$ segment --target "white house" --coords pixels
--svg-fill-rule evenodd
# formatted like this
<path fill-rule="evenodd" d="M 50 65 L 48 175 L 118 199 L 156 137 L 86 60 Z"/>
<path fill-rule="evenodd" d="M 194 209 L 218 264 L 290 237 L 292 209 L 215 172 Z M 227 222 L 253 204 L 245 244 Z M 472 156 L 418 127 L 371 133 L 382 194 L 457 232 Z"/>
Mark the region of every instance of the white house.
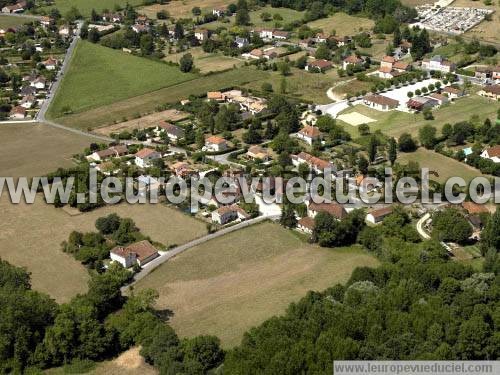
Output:
<path fill-rule="evenodd" d="M 332 173 L 334 173 L 336 168 L 331 162 L 327 161 L 311 155 L 305 152 L 300 152 L 299 154 L 291 156 L 292 164 L 297 167 L 301 164 L 307 164 L 311 170 L 317 173 L 325 173 L 327 169 Z"/>
<path fill-rule="evenodd" d="M 205 144 L 204 151 L 215 152 L 223 151 L 229 148 L 226 140 L 223 138 L 216 136 L 210 136 L 205 140 Z"/>
<path fill-rule="evenodd" d="M 450 61 L 443 58 L 439 55 L 435 55 L 430 59 L 424 59 L 421 66 L 425 70 L 442 71 L 440 72 L 449 73 L 455 71 L 457 65 Z"/>
<path fill-rule="evenodd" d="M 235 204 L 228 206 L 223 206 L 212 212 L 212 221 L 222 225 L 237 219 L 244 220 L 251 218 L 242 208 Z"/>
<path fill-rule="evenodd" d="M 147 240 L 144 240 L 139 242 L 132 244 L 126 247 L 119 246 L 114 248 L 110 251 L 110 256 L 111 260 L 119 263 L 125 268 L 129 268 L 137 264 L 142 267 L 143 266 L 159 256 L 157 249 Z"/>
<path fill-rule="evenodd" d="M 297 138 L 298 138 L 304 141 L 310 145 L 311 145 L 316 141 L 320 140 L 321 136 L 321 132 L 320 132 L 319 128 L 318 128 L 314 126 L 306 125 L 297 133 Z"/>
<path fill-rule="evenodd" d="M 201 42 L 202 42 L 209 39 L 209 31 L 206 29 L 197 29 L 199 30 L 195 30 L 194 35 L 197 40 Z"/>
<path fill-rule="evenodd" d="M 20 103 L 20 106 L 24 108 L 29 109 L 33 107 L 33 106 L 36 102 L 36 98 L 32 95 L 28 95 L 24 97 L 23 97 Z"/>
<path fill-rule="evenodd" d="M 15 106 L 17 107 L 13 107 L 10 112 L 10 118 L 13 119 L 19 120 L 24 119 L 26 118 L 27 114 L 26 108 L 25 108 L 21 106 Z"/>
<path fill-rule="evenodd" d="M 92 161 L 101 161 L 114 157 L 120 157 L 124 156 L 128 154 L 128 149 L 126 145 L 116 145 L 118 146 L 113 146 L 103 150 L 96 151 L 87 157 L 87 160 Z"/>
<path fill-rule="evenodd" d="M 496 145 L 485 150 L 481 153 L 481 157 L 484 158 L 491 160 L 496 163 L 500 163 L 500 145 Z"/>
<path fill-rule="evenodd" d="M 45 68 L 48 70 L 55 70 L 57 67 L 58 61 L 54 58 L 51 56 L 46 60 L 41 63 L 45 66 Z"/>
<path fill-rule="evenodd" d="M 135 164 L 141 168 L 145 168 L 150 166 L 152 161 L 161 158 L 161 153 L 149 148 L 144 148 L 140 150 L 135 154 Z"/>
<path fill-rule="evenodd" d="M 165 133 L 169 139 L 171 141 L 175 143 L 179 141 L 182 138 L 184 138 L 185 133 L 184 129 L 178 126 L 172 124 L 165 121 L 161 121 L 157 126 L 155 130 L 155 131 L 158 137 L 161 133 Z"/>
<path fill-rule="evenodd" d="M 363 104 L 371 108 L 381 111 L 388 111 L 397 107 L 398 107 L 399 103 L 397 100 L 377 94 L 368 95 L 363 98 Z"/>
<path fill-rule="evenodd" d="M 392 205 L 387 207 L 381 208 L 373 210 L 369 213 L 367 214 L 366 219 L 369 223 L 376 224 L 382 221 L 386 216 L 390 215 L 393 211 Z"/>
<path fill-rule="evenodd" d="M 298 220 L 297 224 L 297 228 L 301 231 L 308 234 L 312 234 L 314 230 L 315 224 L 315 222 L 313 218 L 306 216 Z"/>
<path fill-rule="evenodd" d="M 42 90 L 46 88 L 46 79 L 43 77 L 39 77 L 32 81 L 30 85 L 35 88 L 39 90 Z"/>

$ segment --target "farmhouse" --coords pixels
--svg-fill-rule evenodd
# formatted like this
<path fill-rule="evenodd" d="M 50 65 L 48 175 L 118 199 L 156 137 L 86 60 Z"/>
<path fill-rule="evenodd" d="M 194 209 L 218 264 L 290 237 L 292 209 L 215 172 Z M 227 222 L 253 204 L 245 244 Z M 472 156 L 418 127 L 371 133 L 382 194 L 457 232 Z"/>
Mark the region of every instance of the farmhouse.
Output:
<path fill-rule="evenodd" d="M 242 208 L 235 204 L 228 206 L 223 206 L 212 212 L 212 221 L 217 223 L 223 225 L 237 219 L 242 220 L 246 220 L 250 218 L 250 215 L 243 210 Z"/>
<path fill-rule="evenodd" d="M 135 154 L 135 164 L 141 168 L 145 168 L 150 166 L 152 161 L 161 158 L 161 153 L 149 148 L 144 148 L 140 150 Z"/>
<path fill-rule="evenodd" d="M 250 147 L 249 148 L 246 154 L 248 158 L 254 159 L 258 159 L 264 161 L 268 161 L 269 157 L 269 153 L 268 150 L 259 145 L 254 145 Z"/>
<path fill-rule="evenodd" d="M 114 157 L 120 157 L 124 156 L 128 154 L 128 149 L 126 145 L 116 145 L 118 146 L 113 146 L 106 149 L 97 151 L 88 156 L 87 155 L 87 160 L 100 161 L 101 161 Z"/>
<path fill-rule="evenodd" d="M 195 30 L 194 35 L 197 40 L 201 42 L 205 41 L 209 39 L 209 31 L 206 29 L 197 29 L 199 30 Z"/>
<path fill-rule="evenodd" d="M 7 6 L 4 6 L 2 9 L 2 13 L 9 13 L 7 14 L 16 13 L 20 13 L 24 12 L 25 9 L 27 4 L 26 1 L 22 1 L 15 4 Z"/>
<path fill-rule="evenodd" d="M 297 167 L 301 164 L 307 164 L 314 172 L 319 173 L 325 173 L 328 171 L 331 173 L 335 172 L 335 166 L 330 162 L 311 155 L 305 152 L 300 152 L 299 154 L 291 156 L 292 164 Z"/>
<path fill-rule="evenodd" d="M 119 23 L 123 22 L 123 18 L 122 14 L 118 13 L 111 13 L 107 12 L 102 15 L 102 20 L 106 22 Z"/>
<path fill-rule="evenodd" d="M 496 85 L 484 86 L 478 93 L 479 95 L 496 100 L 500 100 L 500 84 L 494 84 Z"/>
<path fill-rule="evenodd" d="M 13 107 L 10 112 L 10 118 L 18 120 L 19 119 L 25 119 L 27 115 L 27 109 L 21 106 L 15 106 L 17 107 Z"/>
<path fill-rule="evenodd" d="M 343 59 L 343 68 L 344 70 L 348 68 L 346 67 L 349 65 L 354 65 L 359 66 L 363 63 L 363 59 L 355 55 L 350 55 Z"/>
<path fill-rule="evenodd" d="M 210 136 L 205 140 L 205 144 L 204 151 L 217 152 L 223 151 L 229 148 L 226 140 L 223 138 L 216 136 Z"/>
<path fill-rule="evenodd" d="M 321 136 L 321 133 L 318 127 L 307 125 L 301 129 L 297 134 L 297 138 L 298 138 L 304 141 L 310 145 L 311 145 L 316 141 L 320 140 Z"/>
<path fill-rule="evenodd" d="M 457 98 L 463 96 L 463 91 L 457 88 L 451 86 L 447 86 L 442 89 L 442 93 L 446 93 L 448 96 L 448 98 L 452 99 L 452 100 Z"/>
<path fill-rule="evenodd" d="M 439 55 L 435 55 L 430 59 L 424 59 L 422 62 L 422 69 L 428 70 L 439 71 L 446 73 L 449 73 L 455 71 L 457 65 L 450 61 L 443 58 Z"/>
<path fill-rule="evenodd" d="M 45 66 L 45 68 L 48 70 L 55 70 L 57 67 L 58 61 L 51 56 L 46 60 L 41 63 Z"/>
<path fill-rule="evenodd" d="M 143 266 L 159 256 L 157 249 L 147 240 L 142 240 L 144 241 L 137 242 L 127 246 L 126 247 L 118 246 L 114 248 L 110 251 L 110 256 L 111 260 L 119 263 L 125 268 L 129 268 L 137 264 L 142 267 Z"/>
<path fill-rule="evenodd" d="M 388 111 L 398 107 L 399 103 L 397 100 L 393 99 L 377 94 L 368 95 L 363 98 L 363 104 L 371 108 L 376 109 L 380 111 Z"/>
<path fill-rule="evenodd" d="M 305 70 L 313 72 L 322 72 L 332 68 L 332 63 L 329 61 L 323 59 L 319 59 L 307 63 Z"/>
<path fill-rule="evenodd" d="M 301 231 L 308 234 L 312 234 L 314 230 L 315 224 L 315 222 L 313 218 L 306 216 L 298 220 L 297 224 L 297 228 Z"/>
<path fill-rule="evenodd" d="M 33 107 L 33 105 L 37 102 L 35 96 L 31 95 L 28 95 L 23 97 L 20 103 L 20 106 L 24 108 L 29 109 Z"/>
<path fill-rule="evenodd" d="M 389 56 L 384 56 L 380 63 L 380 67 L 378 71 L 378 76 L 381 78 L 386 78 L 390 79 L 402 74 L 404 72 L 408 70 L 409 64 L 405 63 L 401 61 L 396 61 L 395 57 Z"/>
<path fill-rule="evenodd" d="M 484 158 L 491 160 L 496 163 L 500 163 L 500 145 L 499 145 L 488 148 L 481 153 L 481 157 Z"/>
<path fill-rule="evenodd" d="M 212 14 L 218 17 L 221 17 L 225 15 L 227 11 L 227 9 L 225 8 L 215 8 L 217 9 L 212 9 Z"/>
<path fill-rule="evenodd" d="M 170 141 L 174 142 L 174 143 L 179 141 L 180 139 L 184 138 L 185 133 L 184 129 L 178 126 L 172 124 L 165 121 L 160 121 L 156 128 L 156 132 L 158 135 L 162 133 L 165 133 L 168 137 Z"/>
<path fill-rule="evenodd" d="M 41 77 L 37 77 L 34 81 L 32 81 L 30 85 L 36 89 L 38 90 L 42 90 L 46 88 L 46 80 L 45 78 L 40 76 Z"/>
<path fill-rule="evenodd" d="M 347 216 L 347 212 L 341 204 L 333 202 L 331 203 L 318 203 L 310 202 L 307 207 L 308 217 L 314 218 L 319 212 L 323 212 L 327 213 L 331 215 L 339 221 Z"/>
<path fill-rule="evenodd" d="M 387 207 L 381 208 L 373 210 L 369 213 L 367 214 L 366 219 L 367 221 L 371 223 L 376 224 L 382 221 L 386 216 L 390 215 L 393 211 L 392 205 Z"/>
<path fill-rule="evenodd" d="M 238 48 L 242 48 L 248 46 L 249 44 L 249 42 L 247 38 L 240 37 L 236 37 L 235 39 L 235 43 Z"/>

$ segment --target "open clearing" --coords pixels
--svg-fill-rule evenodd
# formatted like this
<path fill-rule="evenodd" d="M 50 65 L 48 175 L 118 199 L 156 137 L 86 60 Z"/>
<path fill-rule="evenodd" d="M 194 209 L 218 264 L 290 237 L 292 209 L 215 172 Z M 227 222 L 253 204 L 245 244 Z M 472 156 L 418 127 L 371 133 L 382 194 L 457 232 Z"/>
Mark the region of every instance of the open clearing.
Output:
<path fill-rule="evenodd" d="M 254 80 L 259 80 L 270 76 L 268 72 L 244 67 L 242 68 L 200 77 L 190 81 L 178 84 L 124 100 L 117 101 L 112 104 L 76 114 L 65 116 L 57 119 L 57 122 L 73 127 L 81 129 L 92 129 L 104 125 L 112 124 L 116 122 L 121 122 L 125 119 L 135 118 L 141 116 L 153 113 L 158 105 L 162 105 L 166 103 L 173 103 L 187 98 L 191 95 L 202 96 L 208 91 L 225 89 L 240 85 L 243 85 Z"/>
<path fill-rule="evenodd" d="M 418 136 L 418 129 L 424 125 L 429 124 L 434 126 L 439 130 L 447 123 L 453 123 L 470 119 L 471 115 L 478 115 L 481 122 L 488 117 L 493 121 L 496 117 L 496 112 L 500 107 L 500 103 L 489 100 L 472 93 L 470 96 L 458 99 L 455 103 L 448 104 L 432 112 L 434 116 L 434 120 L 425 120 L 422 114 L 413 114 L 397 111 L 382 112 L 372 109 L 360 104 L 346 110 L 343 114 L 353 112 L 357 112 L 374 119 L 378 121 L 370 124 L 371 131 L 380 130 L 390 136 L 399 137 L 402 133 L 407 132 L 415 136 Z M 340 121 L 350 133 L 357 137 L 359 135 L 356 128 L 344 122 Z"/>
<path fill-rule="evenodd" d="M 131 131 L 135 129 L 143 129 L 155 126 L 159 121 L 163 120 L 169 122 L 176 122 L 186 118 L 190 116 L 190 114 L 186 112 L 179 111 L 175 109 L 170 109 L 164 111 L 158 112 L 136 119 L 131 120 L 124 122 L 95 129 L 94 133 L 108 136 L 114 133 L 119 133 L 123 131 Z"/>
<path fill-rule="evenodd" d="M 479 176 L 482 176 L 481 172 L 463 163 L 430 150 L 420 147 L 416 152 L 410 153 L 399 153 L 397 161 L 402 164 L 406 164 L 410 161 L 414 161 L 418 162 L 421 168 L 425 167 L 432 171 L 438 171 L 439 177 L 435 178 L 431 175 L 431 179 L 435 179 L 440 182 L 444 182 L 451 177 L 455 177 L 458 176 L 463 178 L 467 181 Z"/>
<path fill-rule="evenodd" d="M 225 7 L 228 5 L 227 1 L 221 0 L 204 0 L 202 3 L 198 0 L 175 0 L 165 4 L 154 4 L 140 8 L 140 12 L 155 20 L 157 12 L 164 10 L 168 11 L 171 16 L 177 19 L 184 18 L 190 18 L 194 17 L 192 13 L 193 7 L 197 6 L 201 8 L 203 14 L 211 13 L 212 9 L 217 8 Z"/>
<path fill-rule="evenodd" d="M 105 9 L 113 10 L 116 4 L 117 6 L 124 7 L 127 2 L 131 5 L 136 6 L 142 4 L 144 0 L 55 0 L 53 5 L 47 6 L 43 8 L 47 11 L 55 7 L 64 15 L 74 6 L 86 17 L 90 16 L 92 8 L 99 12 L 101 12 Z"/>
<path fill-rule="evenodd" d="M 201 47 L 196 47 L 180 53 L 168 54 L 163 60 L 178 63 L 184 54 L 188 52 L 193 56 L 194 62 L 194 66 L 203 74 L 231 69 L 243 65 L 243 61 L 233 57 L 223 55 L 219 53 L 216 54 L 204 52 Z"/>
<path fill-rule="evenodd" d="M 282 314 L 290 303 L 299 299 L 309 290 L 321 290 L 348 279 L 353 269 L 358 266 L 376 266 L 378 261 L 359 247 L 328 249 L 308 244 L 296 234 L 268 221 L 210 241 L 189 250 L 161 266 L 136 285 L 136 289 L 153 288 L 160 292 L 158 307 L 172 310 L 174 314 L 170 323 L 181 336 L 193 336 L 201 334 L 216 335 L 221 338 L 224 347 L 230 347 L 239 343 L 245 331 L 272 316 Z"/>
<path fill-rule="evenodd" d="M 167 246 L 187 242 L 206 233 L 205 224 L 178 211 L 163 205 L 124 204 L 104 207 L 94 211 L 70 217 L 65 211 L 44 203 L 40 195 L 33 205 L 24 204 L 12 205 L 4 196 L 0 201 L 0 212 L 2 212 L 2 226 L 0 230 L 0 257 L 18 266 L 26 267 L 32 274 L 32 282 L 34 289 L 47 293 L 60 302 L 65 302 L 78 293 L 84 293 L 87 288 L 88 273 L 84 267 L 72 257 L 62 252 L 60 245 L 62 241 L 67 239 L 72 230 L 89 231 L 95 230 L 94 225 L 96 219 L 114 212 L 123 217 L 131 217 L 143 233 Z"/>
<path fill-rule="evenodd" d="M 357 112 L 350 112 L 350 113 L 339 115 L 338 118 L 339 119 L 353 126 L 357 126 L 362 124 L 366 124 L 377 121 L 367 116 L 361 114 Z"/>
<path fill-rule="evenodd" d="M 74 154 L 79 153 L 92 142 L 97 142 L 93 138 L 80 135 L 60 129 L 41 124 L 21 123 L 19 124 L 0 124 L 0 176 L 20 177 L 23 176 L 29 177 L 36 176 L 40 176 L 53 171 L 60 167 L 67 167 L 73 164 L 71 159 Z"/>
<path fill-rule="evenodd" d="M 14 16 L 0 15 L 0 29 L 4 29 L 4 30 L 28 23 L 34 21 L 33 19 L 26 17 Z"/>
<path fill-rule="evenodd" d="M 338 36 L 353 35 L 362 31 L 371 30 L 374 25 L 374 21 L 367 18 L 351 16 L 345 13 L 340 12 L 326 18 L 320 19 L 307 23 L 308 27 L 322 29 L 326 34 L 336 30 Z"/>
<path fill-rule="evenodd" d="M 124 52 L 83 41 L 79 41 L 71 61 L 69 69 L 65 75 L 48 112 L 48 117 L 57 118 L 69 110 L 75 113 L 110 104 L 125 99 L 194 79 L 196 75 L 188 73 L 181 73 L 178 68 L 143 58 L 131 55 Z"/>

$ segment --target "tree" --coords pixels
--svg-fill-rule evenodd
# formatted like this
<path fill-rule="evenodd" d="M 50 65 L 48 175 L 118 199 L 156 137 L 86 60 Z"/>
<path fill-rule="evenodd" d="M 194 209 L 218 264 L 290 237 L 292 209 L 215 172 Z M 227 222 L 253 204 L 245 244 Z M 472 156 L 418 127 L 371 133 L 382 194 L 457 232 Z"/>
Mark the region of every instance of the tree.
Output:
<path fill-rule="evenodd" d="M 93 43 L 97 43 L 100 39 L 100 35 L 97 29 L 95 28 L 91 28 L 88 33 L 88 40 Z"/>
<path fill-rule="evenodd" d="M 236 14 L 235 24 L 238 26 L 245 26 L 249 24 L 250 22 L 250 18 L 248 10 L 243 8 L 244 9 L 238 9 L 237 13 Z"/>
<path fill-rule="evenodd" d="M 367 159 L 363 156 L 362 155 L 358 157 L 357 164 L 358 170 L 362 175 L 366 175 L 368 173 L 369 163 Z"/>
<path fill-rule="evenodd" d="M 201 11 L 200 7 L 196 6 L 192 8 L 192 13 L 194 16 L 198 16 L 201 15 Z"/>
<path fill-rule="evenodd" d="M 397 147 L 398 149 L 397 143 L 394 137 L 391 137 L 388 142 L 388 158 L 390 162 L 391 166 L 393 166 L 397 158 Z"/>
<path fill-rule="evenodd" d="M 321 43 L 318 47 L 315 53 L 315 58 L 318 59 L 330 60 L 331 58 L 331 52 L 326 43 Z"/>
<path fill-rule="evenodd" d="M 402 40 L 401 32 L 399 27 L 398 27 L 394 30 L 393 39 L 393 47 L 396 48 L 401 44 Z"/>
<path fill-rule="evenodd" d="M 370 128 L 368 124 L 364 123 L 358 126 L 358 131 L 361 136 L 365 136 L 370 134 Z"/>
<path fill-rule="evenodd" d="M 377 148 L 379 143 L 377 137 L 374 135 L 373 134 L 370 138 L 368 146 L 368 154 L 370 163 L 372 163 L 374 162 L 377 155 Z"/>
<path fill-rule="evenodd" d="M 279 70 L 281 74 L 281 75 L 286 76 L 290 74 L 290 66 L 286 61 L 282 61 L 277 64 L 278 71 Z"/>
<path fill-rule="evenodd" d="M 140 38 L 140 47 L 142 55 L 147 56 L 147 55 L 151 55 L 154 51 L 154 42 L 153 37 L 149 34 L 142 34 Z"/>
<path fill-rule="evenodd" d="M 285 204 L 283 207 L 280 220 L 280 224 L 288 228 L 295 228 L 297 224 L 297 221 L 293 207 L 289 204 Z"/>
<path fill-rule="evenodd" d="M 180 68 L 181 71 L 185 73 L 189 72 L 193 69 L 194 65 L 194 63 L 192 55 L 189 53 L 185 53 L 181 58 L 179 62 Z"/>
<path fill-rule="evenodd" d="M 108 235 L 114 233 L 119 228 L 121 220 L 119 216 L 117 214 L 113 213 L 105 217 L 101 217 L 97 219 L 95 225 L 99 232 L 105 235 Z"/>
<path fill-rule="evenodd" d="M 435 146 L 436 142 L 436 136 L 437 130 L 434 126 L 430 125 L 426 124 L 428 125 L 425 125 L 419 129 L 419 140 L 422 146 L 423 146 L 428 149 L 432 149 Z"/>
<path fill-rule="evenodd" d="M 432 235 L 440 241 L 448 241 L 462 243 L 466 241 L 472 234 L 472 227 L 460 211 L 455 208 L 449 208 L 439 211 L 434 214 L 432 219 L 433 227 Z"/>
<path fill-rule="evenodd" d="M 82 17 L 81 13 L 79 11 L 76 7 L 72 6 L 68 11 L 65 16 L 65 18 L 68 22 L 72 23 L 76 21 L 77 19 L 81 19 Z"/>
<path fill-rule="evenodd" d="M 484 229 L 481 234 L 481 249 L 484 256 L 488 249 L 493 249 L 497 252 L 500 252 L 500 210 L 498 206 L 495 212 L 489 219 Z"/>
<path fill-rule="evenodd" d="M 399 151 L 404 152 L 413 152 L 416 150 L 417 146 L 415 141 L 411 136 L 411 135 L 407 133 L 403 133 L 400 137 L 398 143 L 399 147 Z"/>

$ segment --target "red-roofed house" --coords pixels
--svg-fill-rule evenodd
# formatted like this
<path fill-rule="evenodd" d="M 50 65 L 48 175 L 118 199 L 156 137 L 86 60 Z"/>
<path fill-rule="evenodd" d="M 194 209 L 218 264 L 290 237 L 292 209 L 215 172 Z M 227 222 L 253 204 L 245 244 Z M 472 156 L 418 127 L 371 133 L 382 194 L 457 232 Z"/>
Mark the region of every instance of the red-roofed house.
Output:
<path fill-rule="evenodd" d="M 363 59 L 355 55 L 351 55 L 344 58 L 343 63 L 343 67 L 344 71 L 346 69 L 348 65 L 360 65 L 363 63 Z"/>
<path fill-rule="evenodd" d="M 10 112 L 10 118 L 13 119 L 19 120 L 21 119 L 25 119 L 27 115 L 27 109 L 21 106 L 15 106 L 17 107 L 13 107 Z"/>
<path fill-rule="evenodd" d="M 228 147 L 227 141 L 223 138 L 216 136 L 209 136 L 205 141 L 205 145 L 204 150 L 206 151 L 217 152 L 226 150 Z"/>
<path fill-rule="evenodd" d="M 491 160 L 496 163 L 500 163 L 500 145 L 495 145 L 497 146 L 494 146 L 484 150 L 481 155 L 482 158 L 485 158 Z"/>
<path fill-rule="evenodd" d="M 314 230 L 315 224 L 315 222 L 313 218 L 307 216 L 298 220 L 297 224 L 297 228 L 303 232 L 307 233 L 308 234 L 312 234 Z"/>
<path fill-rule="evenodd" d="M 212 212 L 212 221 L 216 222 L 219 224 L 223 225 L 234 220 L 238 219 L 242 220 L 246 220 L 250 218 L 250 215 L 243 210 L 242 208 L 235 204 L 228 206 L 223 206 L 216 210 Z"/>
<path fill-rule="evenodd" d="M 143 266 L 159 256 L 157 249 L 148 241 L 144 240 L 127 246 L 126 247 L 118 246 L 114 248 L 110 251 L 110 256 L 111 260 L 119 263 L 125 268 L 129 268 L 137 264 L 142 267 Z"/>
<path fill-rule="evenodd" d="M 369 107 L 382 111 L 388 111 L 397 107 L 398 107 L 399 103 L 397 100 L 377 94 L 369 95 L 363 98 L 363 103 Z"/>
<path fill-rule="evenodd" d="M 329 61 L 322 59 L 318 59 L 307 63 L 307 64 L 305 68 L 306 71 L 317 72 L 322 72 L 332 68 L 332 63 Z"/>
<path fill-rule="evenodd" d="M 152 161 L 161 158 L 161 153 L 152 149 L 148 148 L 144 148 L 140 150 L 135 154 L 135 164 L 141 168 L 145 168 L 150 166 Z"/>
<path fill-rule="evenodd" d="M 306 125 L 297 133 L 297 138 L 303 140 L 310 145 L 311 145 L 316 141 L 320 140 L 321 136 L 321 132 L 320 132 L 319 128 L 318 128 L 314 126 Z"/>
<path fill-rule="evenodd" d="M 337 220 L 341 220 L 347 216 L 347 212 L 344 207 L 340 204 L 335 202 L 329 203 L 318 203 L 310 202 L 307 208 L 308 214 L 309 217 L 314 218 L 320 212 L 325 212 L 331 215 L 337 219 Z"/>
<path fill-rule="evenodd" d="M 384 218 L 391 214 L 393 211 L 392 205 L 387 207 L 385 207 L 373 210 L 369 213 L 367 214 L 366 219 L 369 222 L 375 224 L 380 222 L 384 220 Z"/>

